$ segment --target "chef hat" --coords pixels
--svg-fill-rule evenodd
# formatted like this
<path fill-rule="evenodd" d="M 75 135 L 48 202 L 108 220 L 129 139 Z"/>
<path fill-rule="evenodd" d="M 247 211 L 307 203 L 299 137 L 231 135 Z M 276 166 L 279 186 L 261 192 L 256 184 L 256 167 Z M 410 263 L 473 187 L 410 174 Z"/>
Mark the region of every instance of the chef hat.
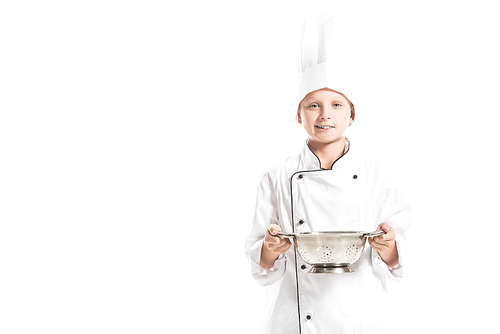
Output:
<path fill-rule="evenodd" d="M 330 16 L 319 15 L 313 18 L 305 20 L 301 30 L 300 45 L 299 78 L 298 103 L 309 93 L 322 88 L 328 88 L 342 93 L 352 101 L 352 93 L 348 68 L 348 49 L 343 31 L 343 24 L 341 20 Z"/>

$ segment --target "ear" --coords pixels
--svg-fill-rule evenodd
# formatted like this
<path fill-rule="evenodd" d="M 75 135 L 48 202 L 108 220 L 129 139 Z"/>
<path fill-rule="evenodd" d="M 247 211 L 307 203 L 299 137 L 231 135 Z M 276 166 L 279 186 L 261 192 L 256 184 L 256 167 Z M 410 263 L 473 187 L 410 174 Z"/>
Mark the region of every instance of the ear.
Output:
<path fill-rule="evenodd" d="M 297 112 L 296 119 L 299 124 L 302 124 L 301 114 L 300 111 L 300 107 Z"/>
<path fill-rule="evenodd" d="M 354 122 L 354 118 L 352 117 L 349 118 L 349 122 L 348 126 L 350 127 Z"/>

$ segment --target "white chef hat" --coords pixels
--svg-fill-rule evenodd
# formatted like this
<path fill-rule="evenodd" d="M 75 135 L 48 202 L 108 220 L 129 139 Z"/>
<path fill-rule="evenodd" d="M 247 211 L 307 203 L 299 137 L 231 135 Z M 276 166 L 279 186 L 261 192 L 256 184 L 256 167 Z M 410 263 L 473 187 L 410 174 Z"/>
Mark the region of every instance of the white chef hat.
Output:
<path fill-rule="evenodd" d="M 309 93 L 322 88 L 328 88 L 343 93 L 348 99 L 352 101 L 352 92 L 348 64 L 348 48 L 343 30 L 344 25 L 342 20 L 331 16 L 317 15 L 316 17 L 305 20 L 302 27 L 300 41 L 298 103 Z"/>

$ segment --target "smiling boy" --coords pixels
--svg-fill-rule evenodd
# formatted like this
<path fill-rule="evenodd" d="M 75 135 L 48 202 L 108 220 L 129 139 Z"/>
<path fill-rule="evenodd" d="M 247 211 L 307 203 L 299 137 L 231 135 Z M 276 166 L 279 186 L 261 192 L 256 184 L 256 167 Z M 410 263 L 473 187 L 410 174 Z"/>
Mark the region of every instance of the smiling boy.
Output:
<path fill-rule="evenodd" d="M 355 122 L 355 105 L 337 87 L 341 85 L 323 80 L 326 66 L 323 61 L 309 71 L 306 84 L 300 93 L 302 97 L 297 112 L 297 122 L 303 126 L 307 136 L 307 142 L 300 153 L 288 159 L 280 166 L 265 173 L 259 186 L 253 226 L 245 247 L 253 276 L 259 284 L 267 286 L 268 304 L 263 333 L 335 333 L 380 334 L 397 333 L 396 321 L 392 317 L 395 306 L 388 297 L 389 281 L 399 281 L 402 277 L 405 253 L 405 238 L 410 222 L 410 208 L 400 193 L 393 185 L 386 169 L 374 161 L 357 154 L 345 136 L 345 131 Z M 356 264 L 356 270 L 347 274 L 311 274 L 309 265 L 299 256 L 288 239 L 275 236 L 280 231 L 295 233 L 314 231 L 370 231 L 381 229 L 387 233 L 369 239 L 369 244 Z"/>

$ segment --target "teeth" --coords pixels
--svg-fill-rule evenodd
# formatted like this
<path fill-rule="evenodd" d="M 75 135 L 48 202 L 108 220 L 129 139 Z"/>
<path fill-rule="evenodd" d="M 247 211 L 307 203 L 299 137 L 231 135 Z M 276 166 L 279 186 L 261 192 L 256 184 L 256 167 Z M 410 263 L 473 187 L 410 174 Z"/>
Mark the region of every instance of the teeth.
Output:
<path fill-rule="evenodd" d="M 334 128 L 331 126 L 315 126 L 322 129 Z"/>

